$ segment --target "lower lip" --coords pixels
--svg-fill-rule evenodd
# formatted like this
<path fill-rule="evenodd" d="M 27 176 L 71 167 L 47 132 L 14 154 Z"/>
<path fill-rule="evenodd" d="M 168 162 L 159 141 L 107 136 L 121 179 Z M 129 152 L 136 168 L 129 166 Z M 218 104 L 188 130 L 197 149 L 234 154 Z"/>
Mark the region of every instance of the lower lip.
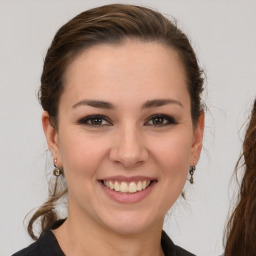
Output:
<path fill-rule="evenodd" d="M 107 187 L 102 184 L 102 182 L 99 182 L 101 186 L 107 195 L 112 199 L 120 203 L 136 203 L 141 201 L 149 195 L 155 184 L 155 182 L 152 182 L 146 189 L 133 193 L 124 193 L 118 192 Z"/>

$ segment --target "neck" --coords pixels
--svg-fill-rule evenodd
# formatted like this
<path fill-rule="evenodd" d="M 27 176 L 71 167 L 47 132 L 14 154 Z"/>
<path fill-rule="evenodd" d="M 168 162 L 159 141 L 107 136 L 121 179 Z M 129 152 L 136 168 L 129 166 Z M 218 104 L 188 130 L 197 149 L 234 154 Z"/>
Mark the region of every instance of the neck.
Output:
<path fill-rule="evenodd" d="M 155 226 L 145 231 L 131 234 L 122 234 L 118 233 L 96 224 L 84 218 L 80 218 L 80 216 L 75 216 L 70 213 L 68 219 L 57 229 L 53 231 L 63 251 L 67 256 L 96 255 L 102 255 L 106 256 L 110 255 L 137 256 L 160 256 L 164 255 L 161 246 L 161 242 L 162 222 Z"/>

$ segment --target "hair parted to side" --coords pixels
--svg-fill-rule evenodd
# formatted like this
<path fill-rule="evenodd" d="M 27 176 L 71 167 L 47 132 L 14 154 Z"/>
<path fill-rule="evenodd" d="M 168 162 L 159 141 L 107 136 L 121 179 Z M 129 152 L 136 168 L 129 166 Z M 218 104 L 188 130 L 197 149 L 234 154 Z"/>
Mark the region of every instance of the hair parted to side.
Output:
<path fill-rule="evenodd" d="M 43 109 L 49 113 L 51 125 L 58 130 L 58 106 L 60 97 L 65 87 L 65 72 L 67 68 L 78 55 L 86 49 L 101 44 L 121 44 L 127 39 L 133 39 L 148 42 L 155 42 L 174 49 L 179 55 L 185 71 L 188 89 L 191 101 L 191 115 L 194 127 L 196 127 L 199 117 L 202 112 L 201 96 L 204 82 L 203 73 L 198 64 L 196 56 L 186 35 L 172 22 L 161 14 L 153 10 L 143 7 L 130 5 L 112 4 L 88 10 L 76 16 L 59 29 L 52 42 L 45 58 L 43 70 L 41 78 L 41 87 L 39 93 L 39 99 Z M 59 197 L 52 194 L 49 199 L 34 215 L 28 225 L 28 232 L 33 239 L 36 239 L 33 230 L 33 224 L 37 219 L 41 219 L 41 226 L 43 231 L 50 227 L 56 220 L 55 205 Z"/>
<path fill-rule="evenodd" d="M 227 225 L 226 236 L 226 247 L 224 256 L 239 256 L 243 255 L 250 256 L 255 256 L 256 250 L 256 245 L 255 241 L 256 235 L 256 98 L 254 104 L 251 114 L 250 120 L 248 124 L 243 145 L 243 150 L 242 154 L 239 159 L 236 166 L 236 172 L 240 171 L 239 170 L 239 166 L 243 167 L 244 174 L 239 192 L 238 203 Z"/>

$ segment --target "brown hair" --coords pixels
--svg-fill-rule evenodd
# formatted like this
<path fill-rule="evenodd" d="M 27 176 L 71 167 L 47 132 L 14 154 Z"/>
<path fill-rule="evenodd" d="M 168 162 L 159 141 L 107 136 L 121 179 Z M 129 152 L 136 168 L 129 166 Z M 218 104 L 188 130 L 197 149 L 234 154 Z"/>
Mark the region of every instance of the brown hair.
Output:
<path fill-rule="evenodd" d="M 51 123 L 57 130 L 58 120 L 58 103 L 65 86 L 65 81 L 64 77 L 66 69 L 81 51 L 100 44 L 120 44 L 126 39 L 134 39 L 143 41 L 156 42 L 172 48 L 177 51 L 181 59 L 186 75 L 188 89 L 191 101 L 191 115 L 194 127 L 195 126 L 202 111 L 201 104 L 201 94 L 203 90 L 203 78 L 202 71 L 199 67 L 196 56 L 186 35 L 172 22 L 159 13 L 147 8 L 137 6 L 117 4 L 112 4 L 88 10 L 75 17 L 59 29 L 54 38 L 45 59 L 41 81 L 41 87 L 39 93 L 39 98 L 43 109 L 49 113 Z M 53 191 L 48 200 L 34 215 L 30 221 L 28 227 L 28 231 L 32 238 L 36 238 L 33 232 L 33 223 L 40 217 L 42 230 L 49 228 L 57 219 L 57 215 L 54 208 L 56 201 L 65 193 L 60 191 L 58 195 Z"/>
<path fill-rule="evenodd" d="M 256 251 L 256 245 L 255 241 L 256 235 L 256 99 L 251 113 L 251 117 L 249 122 L 247 128 L 243 145 L 243 150 L 242 154 L 239 159 L 236 166 L 236 172 L 238 175 L 239 166 L 244 167 L 244 174 L 239 192 L 238 203 L 229 221 L 227 226 L 226 237 L 227 239 L 225 252 L 224 256 L 239 256 L 243 255 L 250 256 L 254 256 Z"/>

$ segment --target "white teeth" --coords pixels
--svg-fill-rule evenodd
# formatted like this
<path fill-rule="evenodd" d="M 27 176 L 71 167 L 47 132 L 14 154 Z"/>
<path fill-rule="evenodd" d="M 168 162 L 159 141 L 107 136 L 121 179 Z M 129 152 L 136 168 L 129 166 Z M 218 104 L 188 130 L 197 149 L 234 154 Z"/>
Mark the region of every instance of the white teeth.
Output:
<path fill-rule="evenodd" d="M 120 184 L 118 181 L 105 181 L 103 182 L 105 186 L 109 188 L 118 192 L 125 193 L 134 193 L 138 191 L 144 190 L 145 189 L 150 185 L 150 181 L 143 180 L 145 181 L 139 181 L 136 185 L 136 182 L 129 182 L 131 183 L 123 182 L 123 180 Z"/>
<path fill-rule="evenodd" d="M 118 182 L 116 181 L 115 180 L 114 187 L 115 192 L 116 191 L 120 191 L 120 186 Z"/>
<path fill-rule="evenodd" d="M 129 193 L 133 193 L 137 191 L 137 187 L 135 182 L 131 182 L 129 185 Z"/>
<path fill-rule="evenodd" d="M 137 185 L 137 190 L 140 191 L 142 190 L 142 182 L 140 180 Z"/>
<path fill-rule="evenodd" d="M 128 188 L 128 184 L 125 182 L 121 182 L 120 188 L 120 192 L 125 193 L 126 191 L 127 193 L 129 189 Z"/>
<path fill-rule="evenodd" d="M 147 184 L 146 185 L 146 181 L 143 181 L 142 185 L 142 189 L 145 189 Z"/>
<path fill-rule="evenodd" d="M 114 183 L 113 185 L 112 181 L 109 181 L 109 185 L 110 189 L 113 189 L 114 187 Z"/>

